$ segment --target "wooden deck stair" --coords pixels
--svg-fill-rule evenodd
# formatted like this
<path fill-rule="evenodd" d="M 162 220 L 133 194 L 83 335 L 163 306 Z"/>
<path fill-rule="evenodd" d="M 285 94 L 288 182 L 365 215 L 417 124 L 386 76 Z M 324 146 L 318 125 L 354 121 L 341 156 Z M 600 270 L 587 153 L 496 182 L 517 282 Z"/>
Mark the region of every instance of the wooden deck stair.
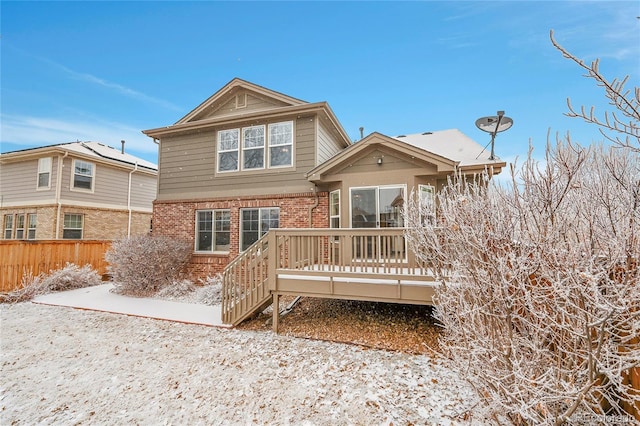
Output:
<path fill-rule="evenodd" d="M 268 239 L 266 234 L 237 257 L 226 267 L 223 273 L 222 306 L 222 322 L 235 326 L 251 316 L 264 310 L 272 303 L 272 297 L 268 287 Z"/>
<path fill-rule="evenodd" d="M 328 229 L 272 229 L 225 268 L 223 275 L 222 319 L 226 324 L 236 325 L 272 304 L 277 302 L 280 295 L 287 295 L 415 304 L 432 304 L 434 291 L 437 284 L 432 265 L 419 264 L 412 253 L 407 250 L 403 228 L 363 229 Z M 278 313 L 274 310 L 274 329 L 277 329 Z"/>

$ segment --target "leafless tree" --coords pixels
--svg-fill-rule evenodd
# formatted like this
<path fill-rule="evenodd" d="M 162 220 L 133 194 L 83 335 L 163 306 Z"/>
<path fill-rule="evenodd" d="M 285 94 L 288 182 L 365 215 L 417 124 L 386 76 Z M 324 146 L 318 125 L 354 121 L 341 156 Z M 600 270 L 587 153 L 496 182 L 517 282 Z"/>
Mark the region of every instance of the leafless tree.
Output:
<path fill-rule="evenodd" d="M 552 29 L 550 36 L 552 44 L 567 58 L 575 62 L 588 73 L 584 76 L 595 80 L 597 85 L 603 88 L 605 92 L 605 97 L 609 100 L 609 104 L 616 109 L 612 112 L 604 112 L 601 118 L 597 117 L 593 106 L 588 110 L 582 105 L 578 111 L 572 105 L 570 98 L 566 99 L 569 111 L 566 115 L 570 117 L 580 118 L 589 123 L 597 125 L 603 136 L 610 141 L 620 146 L 630 147 L 636 151 L 640 150 L 640 125 L 640 87 L 636 87 L 632 90 L 626 89 L 625 86 L 629 79 L 628 75 L 620 80 L 616 78 L 610 81 L 599 72 L 599 58 L 594 61 L 589 65 L 570 53 L 555 41 Z"/>
<path fill-rule="evenodd" d="M 625 139 L 611 138 L 613 145 L 581 147 L 568 140 L 548 144 L 543 162 L 534 159 L 531 150 L 521 166 L 512 165 L 509 185 L 488 182 L 488 176 L 472 179 L 459 174 L 436 196 L 437 221 L 423 220 L 433 207 L 423 205 L 415 193 L 407 203 L 407 241 L 422 262 L 431 266 L 441 284 L 436 293 L 436 315 L 444 328 L 442 346 L 455 365 L 477 391 L 481 404 L 473 415 L 500 424 L 640 424 L 640 145 L 638 141 L 637 88 L 635 102 L 615 104 L 632 120 L 624 126 L 617 118 L 600 122 L 587 115 L 593 124 L 628 135 Z M 606 86 L 608 99 L 623 99 L 622 85 L 608 84 L 597 72 L 597 62 L 590 67 L 590 76 Z"/>

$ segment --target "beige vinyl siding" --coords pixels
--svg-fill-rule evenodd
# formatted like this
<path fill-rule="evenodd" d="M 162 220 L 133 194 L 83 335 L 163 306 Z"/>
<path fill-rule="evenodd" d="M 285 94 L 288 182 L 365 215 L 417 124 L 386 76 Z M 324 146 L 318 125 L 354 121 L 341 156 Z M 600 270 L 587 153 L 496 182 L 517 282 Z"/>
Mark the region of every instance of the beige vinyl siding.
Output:
<path fill-rule="evenodd" d="M 323 163 L 343 149 L 340 144 L 339 140 L 332 135 L 328 130 L 324 122 L 320 121 L 318 124 L 318 136 L 317 151 L 318 153 L 316 166 Z"/>
<path fill-rule="evenodd" d="M 251 93 L 249 92 L 242 92 L 231 95 L 223 100 L 221 106 L 217 108 L 214 105 L 211 110 L 200 115 L 191 121 L 231 116 L 239 114 L 245 114 L 258 111 L 263 111 L 272 109 L 275 107 L 287 106 L 289 104 L 271 99 L 267 99 Z M 245 106 L 237 107 L 236 95 L 240 95 L 241 99 L 246 95 Z"/>
<path fill-rule="evenodd" d="M 168 199 L 180 198 L 180 194 L 206 192 L 211 187 L 214 176 L 215 166 L 215 148 L 217 128 L 206 131 L 174 136 L 162 139 L 160 145 L 160 160 L 161 164 L 158 185 L 159 198 Z"/>
<path fill-rule="evenodd" d="M 417 164 L 400 157 L 378 150 L 374 150 L 367 153 L 360 158 L 341 170 L 331 174 L 331 177 L 346 184 L 342 187 L 376 185 L 384 185 L 390 183 L 401 183 L 406 184 L 410 187 L 414 186 L 416 182 L 416 177 L 421 176 L 423 180 L 428 176 L 433 176 L 429 179 L 435 179 L 438 173 L 435 165 L 430 166 L 423 163 Z M 377 166 L 377 158 L 383 155 L 383 166 Z M 426 181 L 420 180 L 421 184 Z"/>
<path fill-rule="evenodd" d="M 78 203 L 87 206 L 97 206 L 127 208 L 128 196 L 128 181 L 130 170 L 122 168 L 110 167 L 104 164 L 84 159 L 81 161 L 87 161 L 93 163 L 95 168 L 94 176 L 93 191 L 72 190 L 71 187 L 73 180 L 73 157 L 68 157 L 64 159 L 64 166 L 62 176 L 61 201 L 68 203 Z"/>
<path fill-rule="evenodd" d="M 55 190 L 57 182 L 57 157 L 53 157 L 52 164 L 52 170 L 50 178 L 50 189 L 45 189 L 37 190 L 38 168 L 38 158 L 18 162 L 0 164 L 0 195 L 4 205 L 32 203 L 42 204 L 54 202 L 55 198 Z"/>
<path fill-rule="evenodd" d="M 149 175 L 145 173 L 136 172 L 132 174 L 131 193 L 131 208 L 140 208 L 150 210 L 152 206 L 152 202 L 156 199 L 156 176 Z"/>
<path fill-rule="evenodd" d="M 315 115 L 297 118 L 284 118 L 268 122 L 248 123 L 248 125 L 263 124 L 267 125 L 272 122 L 294 121 L 294 167 L 276 168 L 234 172 L 216 173 L 216 140 L 218 130 L 242 127 L 246 124 L 213 128 L 206 131 L 162 139 L 160 147 L 161 165 L 159 184 L 158 200 L 169 200 L 215 198 L 234 196 L 275 194 L 309 192 L 311 187 L 303 175 L 315 165 Z"/>

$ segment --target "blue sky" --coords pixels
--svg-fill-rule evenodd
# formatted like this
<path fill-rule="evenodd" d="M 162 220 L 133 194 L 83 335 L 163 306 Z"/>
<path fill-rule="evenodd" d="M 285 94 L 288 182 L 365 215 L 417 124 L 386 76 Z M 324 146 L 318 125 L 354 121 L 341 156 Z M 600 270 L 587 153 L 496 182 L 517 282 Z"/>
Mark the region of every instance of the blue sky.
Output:
<path fill-rule="evenodd" d="M 327 101 L 352 139 L 359 139 L 359 127 L 391 136 L 456 128 L 485 146 L 491 137 L 475 127 L 475 119 L 503 110 L 515 121 L 512 128 L 496 137 L 496 155 L 508 161 L 526 156 L 530 140 L 541 157 L 550 130 L 551 135 L 571 133 L 572 139 L 586 145 L 603 139 L 596 128 L 565 116 L 567 96 L 576 105 L 596 106 L 596 113 L 610 110 L 600 88 L 583 76 L 584 71 L 561 55 L 550 43 L 549 32 L 553 28 L 557 42 L 588 63 L 600 57 L 602 73 L 610 79 L 630 75 L 629 88 L 640 85 L 640 1 L 596 1 L 350 2 L 167 2 L 0 2 L 1 11 L 1 152 L 78 140 L 92 140 L 116 147 L 126 139 L 128 152 L 156 163 L 158 147 L 140 131 L 173 124 L 236 76 L 308 102 Z"/>

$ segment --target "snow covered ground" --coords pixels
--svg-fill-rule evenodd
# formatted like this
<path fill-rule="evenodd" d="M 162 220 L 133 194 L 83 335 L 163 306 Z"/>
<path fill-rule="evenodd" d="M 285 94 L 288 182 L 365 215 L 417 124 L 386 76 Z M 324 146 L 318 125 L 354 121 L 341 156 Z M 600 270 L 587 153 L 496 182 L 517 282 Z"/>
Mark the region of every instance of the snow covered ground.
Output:
<path fill-rule="evenodd" d="M 0 306 L 0 424 L 32 425 L 36 424 L 157 425 L 224 425 L 267 424 L 271 425 L 384 424 L 469 424 L 458 415 L 473 404 L 474 398 L 468 386 L 458 379 L 458 375 L 428 356 L 364 349 L 355 346 L 293 338 L 269 332 L 244 331 L 30 303 Z"/>

